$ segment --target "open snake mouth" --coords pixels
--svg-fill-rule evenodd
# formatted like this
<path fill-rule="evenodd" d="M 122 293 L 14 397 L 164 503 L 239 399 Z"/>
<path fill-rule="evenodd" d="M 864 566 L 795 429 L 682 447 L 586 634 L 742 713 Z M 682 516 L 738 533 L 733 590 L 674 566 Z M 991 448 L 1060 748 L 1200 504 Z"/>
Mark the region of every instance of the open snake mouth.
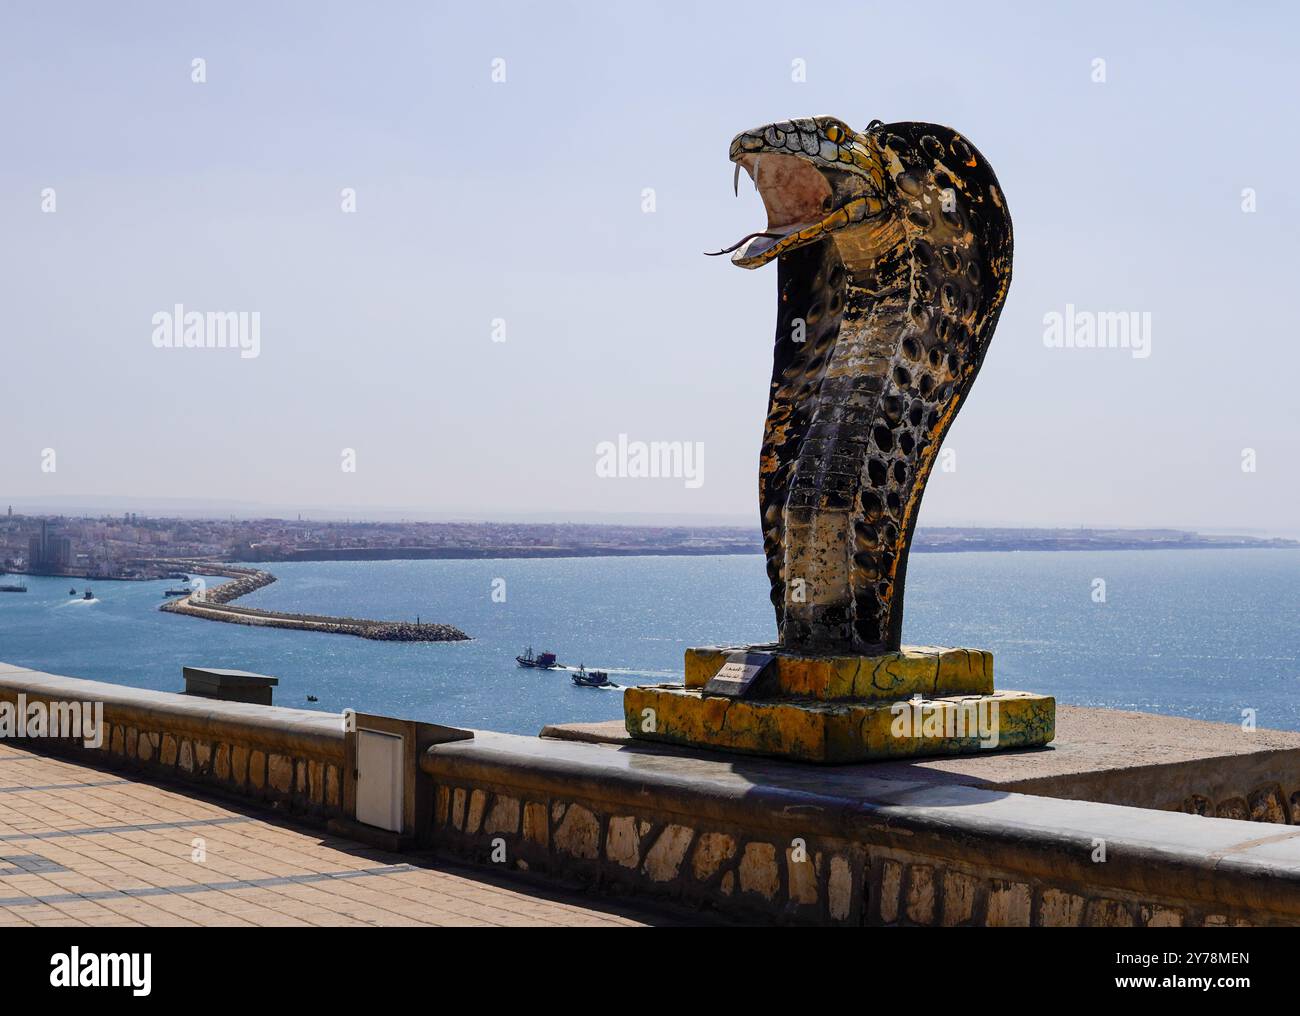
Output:
<path fill-rule="evenodd" d="M 731 144 L 731 160 L 735 165 L 734 188 L 737 192 L 742 169 L 750 176 L 763 201 L 767 215 L 767 227 L 711 255 L 731 254 L 731 262 L 743 268 L 757 268 L 791 251 L 858 224 L 882 211 L 880 175 L 872 172 L 872 161 L 860 143 L 861 138 L 828 119 L 820 123 L 812 120 L 777 124 L 740 135 Z"/>

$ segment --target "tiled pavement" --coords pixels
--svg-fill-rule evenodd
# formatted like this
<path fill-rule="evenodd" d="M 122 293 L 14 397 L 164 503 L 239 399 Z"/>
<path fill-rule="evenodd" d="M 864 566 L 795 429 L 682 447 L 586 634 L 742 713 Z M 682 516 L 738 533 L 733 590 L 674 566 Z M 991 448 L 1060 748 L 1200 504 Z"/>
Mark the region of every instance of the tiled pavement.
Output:
<path fill-rule="evenodd" d="M 275 926 L 441 925 L 446 926 L 618 926 L 695 923 L 691 918 L 592 896 L 540 888 L 505 875 L 386 852 L 187 793 L 0 743 L 0 926 L 240 925 Z"/>

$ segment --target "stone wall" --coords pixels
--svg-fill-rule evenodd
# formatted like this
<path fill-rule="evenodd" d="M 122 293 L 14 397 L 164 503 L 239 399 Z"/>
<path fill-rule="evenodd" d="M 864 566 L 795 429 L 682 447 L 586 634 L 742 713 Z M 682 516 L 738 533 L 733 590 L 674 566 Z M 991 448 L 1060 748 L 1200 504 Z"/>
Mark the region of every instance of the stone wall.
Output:
<path fill-rule="evenodd" d="M 981 768 L 968 770 L 986 777 L 984 786 L 1026 794 L 1188 813 L 1201 816 L 1300 826 L 1300 732 L 1259 729 L 1244 730 L 1240 725 L 1121 711 L 1059 706 L 1056 762 L 1046 754 L 1039 760 L 980 760 Z"/>
<path fill-rule="evenodd" d="M 866 767 L 844 770 L 482 732 L 465 741 L 421 736 L 410 736 L 420 775 L 407 789 L 422 796 L 408 807 L 420 845 L 483 864 L 622 894 L 652 897 L 759 923 L 854 925 L 1216 926 L 1300 924 L 1300 829 L 1266 831 L 1242 817 L 1288 822 L 1291 785 L 1262 785 L 1233 806 L 1238 817 L 1211 817 L 1223 807 L 1216 795 L 1194 814 L 916 779 L 872 777 Z M 205 699 L 56 676 L 0 664 L 0 701 L 101 703 L 107 734 L 99 748 L 45 738 L 32 740 L 31 751 L 74 753 L 99 764 L 226 793 L 314 820 L 348 818 L 347 740 L 341 715 Z M 1177 800 L 1195 801 L 1179 784 Z"/>
<path fill-rule="evenodd" d="M 1250 823 L 961 787 L 920 789 L 895 783 L 893 792 L 865 781 L 857 801 L 808 783 L 761 784 L 765 770 L 752 770 L 739 781 L 729 763 L 636 754 L 597 745 L 569 745 L 559 757 L 548 747 L 499 746 L 506 736 L 479 734 L 475 742 L 432 749 L 421 764 L 435 783 L 430 825 L 420 833 L 424 845 L 474 862 L 538 874 L 612 893 L 652 896 L 745 920 L 766 923 L 907 926 L 1202 926 L 1300 924 L 1300 852 L 1287 837 L 1265 837 Z"/>
<path fill-rule="evenodd" d="M 143 727 L 127 723 L 108 723 L 107 742 L 97 753 L 82 749 L 82 754 L 113 767 L 141 770 L 152 776 L 195 783 L 319 819 L 342 815 L 342 756 L 311 755 L 232 731 L 220 737 L 203 737 L 169 732 L 164 717 Z"/>
<path fill-rule="evenodd" d="M 1203 794 L 1193 794 L 1184 801 L 1181 810 L 1187 813 L 1213 817 L 1286 824 L 1300 824 L 1300 785 L 1288 792 L 1279 783 L 1269 782 L 1245 793 L 1224 798 L 1216 802 Z"/>
<path fill-rule="evenodd" d="M 1036 877 L 973 859 L 965 864 L 931 856 L 830 838 L 779 840 L 734 826 L 717 826 L 649 811 L 618 813 L 581 800 L 524 797 L 484 788 L 443 784 L 437 787 L 431 841 L 444 850 L 481 863 L 549 874 L 606 891 L 657 896 L 738 917 L 776 923 L 909 926 L 1211 926 L 1292 923 L 1297 915 L 1285 919 L 1240 908 L 1190 903 L 1171 895 L 1125 892 L 1102 884 Z"/>
<path fill-rule="evenodd" d="M 99 765 L 142 772 L 150 777 L 194 784 L 320 821 L 343 815 L 343 783 L 345 740 L 342 715 L 223 701 L 80 680 L 0 665 L 0 701 L 17 702 L 20 695 L 28 702 L 84 702 L 102 704 L 104 724 L 102 744 L 89 748 L 81 740 L 29 739 L 27 746 L 36 752 L 69 754 Z"/>

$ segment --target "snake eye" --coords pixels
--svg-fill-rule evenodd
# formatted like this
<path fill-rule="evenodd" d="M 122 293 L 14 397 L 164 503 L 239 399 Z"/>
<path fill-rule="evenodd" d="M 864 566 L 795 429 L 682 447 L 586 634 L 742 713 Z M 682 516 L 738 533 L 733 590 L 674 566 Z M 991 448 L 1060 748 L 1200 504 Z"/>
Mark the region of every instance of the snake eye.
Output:
<path fill-rule="evenodd" d="M 845 132 L 837 126 L 833 125 L 827 128 L 826 133 L 827 138 L 833 143 L 838 144 L 846 138 Z"/>

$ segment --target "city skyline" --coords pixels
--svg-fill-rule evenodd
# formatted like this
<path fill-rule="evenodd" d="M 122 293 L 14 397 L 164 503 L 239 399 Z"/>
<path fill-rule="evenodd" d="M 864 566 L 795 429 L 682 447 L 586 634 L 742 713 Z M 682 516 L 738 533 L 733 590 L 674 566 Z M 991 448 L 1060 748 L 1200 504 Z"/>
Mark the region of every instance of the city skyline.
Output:
<path fill-rule="evenodd" d="M 94 516 L 34 516 L 15 513 L 11 505 L 0 518 L 0 572 L 124 579 L 169 578 L 202 562 L 365 561 L 594 557 L 613 556 L 695 556 L 763 553 L 764 541 L 758 527 L 750 526 L 512 521 L 331 520 L 304 518 L 204 518 L 152 517 L 132 512 Z M 1212 534 L 1173 529 L 926 527 L 919 530 L 911 549 L 919 552 L 1198 549 L 1297 549 L 1300 541 L 1254 534 Z"/>
<path fill-rule="evenodd" d="M 735 528 L 759 530 L 757 516 L 750 513 L 695 513 L 632 511 L 619 512 L 583 511 L 435 511 L 412 506 L 343 506 L 207 501 L 175 499 L 69 497 L 46 502 L 39 499 L 0 497 L 0 508 L 11 507 L 18 516 L 56 518 L 113 518 L 132 513 L 143 518 L 206 521 L 264 521 L 381 524 L 399 522 L 423 523 L 571 525 L 692 528 Z M 1003 529 L 1055 529 L 1136 530 L 1165 529 L 1216 534 L 1237 534 L 1284 538 L 1300 538 L 1300 526 L 1194 525 L 1175 521 L 1145 525 L 1125 524 L 1107 520 L 1080 519 L 1051 525 L 1030 523 L 1011 517 L 990 517 L 974 521 L 959 518 L 925 522 L 924 528 Z"/>

